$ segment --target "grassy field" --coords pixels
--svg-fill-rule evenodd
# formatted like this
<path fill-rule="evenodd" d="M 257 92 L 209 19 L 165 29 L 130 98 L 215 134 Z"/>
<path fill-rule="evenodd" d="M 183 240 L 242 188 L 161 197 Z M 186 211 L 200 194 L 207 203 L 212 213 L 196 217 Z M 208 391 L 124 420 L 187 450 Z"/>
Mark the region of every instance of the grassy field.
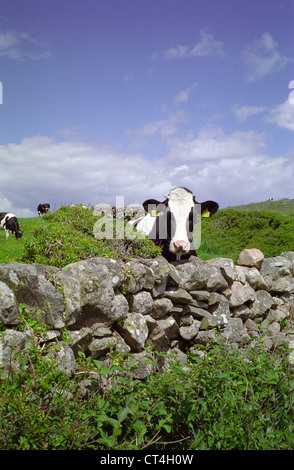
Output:
<path fill-rule="evenodd" d="M 5 231 L 1 229 L 0 232 L 0 262 L 3 263 L 15 261 L 19 261 L 23 251 L 25 242 L 29 240 L 32 232 L 34 228 L 39 227 L 43 224 L 46 224 L 45 218 L 44 221 L 41 217 L 34 218 L 18 218 L 19 222 L 20 228 L 23 232 L 23 238 L 16 240 L 14 235 L 10 234 L 9 238 L 6 239 Z"/>
<path fill-rule="evenodd" d="M 294 199 L 281 199 L 279 200 L 269 200 L 262 202 L 252 203 L 245 205 L 228 207 L 231 209 L 234 209 L 244 211 L 260 211 L 260 210 L 264 211 L 277 212 L 285 215 L 294 216 Z"/>
<path fill-rule="evenodd" d="M 201 235 L 202 241 L 197 253 L 200 258 L 205 260 L 217 257 L 228 257 L 236 261 L 239 254 L 244 248 L 259 248 L 266 257 L 278 256 L 284 251 L 294 251 L 294 200 L 285 199 L 274 201 L 268 201 L 233 207 L 220 210 L 210 219 L 202 219 Z M 111 250 L 99 241 L 92 238 L 92 228 L 96 219 L 93 219 L 91 211 L 84 212 L 80 207 L 69 212 L 57 211 L 48 217 L 24 218 L 19 219 L 20 228 L 24 233 L 23 238 L 17 241 L 13 235 L 6 239 L 4 230 L 0 230 L 0 263 L 15 261 L 36 262 L 58 265 L 78 260 L 80 254 L 82 259 L 88 251 L 91 256 L 111 256 Z M 55 246 L 55 252 L 48 250 L 48 246 Z M 56 263 L 63 258 L 60 264 Z M 51 252 L 51 258 L 47 255 Z M 30 253 L 28 257 L 28 246 Z"/>

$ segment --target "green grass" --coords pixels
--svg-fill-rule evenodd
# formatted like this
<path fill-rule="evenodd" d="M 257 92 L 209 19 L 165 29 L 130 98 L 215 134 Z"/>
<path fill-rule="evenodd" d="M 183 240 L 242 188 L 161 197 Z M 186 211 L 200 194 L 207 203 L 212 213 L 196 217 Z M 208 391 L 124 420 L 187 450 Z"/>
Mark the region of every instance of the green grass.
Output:
<path fill-rule="evenodd" d="M 22 239 L 17 240 L 11 235 L 6 241 L 4 229 L 0 231 L 0 262 L 18 261 L 23 262 L 35 262 L 54 265 L 60 267 L 77 260 L 92 256 L 105 256 L 117 258 L 131 257 L 135 255 L 146 257 L 152 257 L 161 252 L 151 241 L 107 240 L 98 240 L 93 237 L 93 226 L 97 220 L 90 210 L 86 211 L 78 206 L 74 208 L 62 207 L 53 214 L 35 218 L 19 219 L 20 226 L 24 233 Z M 286 199 L 275 201 L 269 201 L 220 210 L 210 219 L 202 218 L 201 235 L 202 241 L 197 253 L 200 258 L 205 260 L 217 257 L 229 257 L 236 261 L 240 252 L 245 248 L 259 248 L 266 257 L 278 256 L 284 251 L 294 251 L 294 200 Z"/>
<path fill-rule="evenodd" d="M 113 236 L 100 239 L 95 238 L 93 231 L 95 225 L 99 218 L 94 216 L 92 211 L 85 209 L 81 206 L 70 207 L 62 206 L 56 212 L 43 216 L 43 223 L 38 225 L 32 229 L 30 237 L 24 243 L 23 251 L 20 259 L 22 262 L 46 264 L 58 267 L 63 267 L 71 263 L 84 259 L 97 256 L 125 259 L 129 259 L 135 256 L 140 256 L 146 258 L 154 257 L 159 255 L 161 251 L 151 240 L 134 238 L 133 240 L 127 238 L 123 239 L 115 238 L 115 228 L 113 231 Z"/>
<path fill-rule="evenodd" d="M 290 216 L 294 216 L 294 200 L 289 199 L 285 198 L 285 199 L 276 200 L 270 201 L 270 200 L 256 203 L 252 203 L 245 205 L 228 207 L 231 209 L 234 209 L 242 211 L 261 211 L 259 210 L 265 211 L 276 212 Z"/>
<path fill-rule="evenodd" d="M 216 257 L 228 257 L 236 261 L 241 251 L 246 248 L 257 248 L 261 250 L 266 258 L 278 256 L 285 251 L 294 251 L 294 217 L 276 212 L 246 210 L 242 211 L 233 209 L 224 209 L 219 211 L 210 219 L 202 219 L 201 247 L 197 251 L 198 256 L 203 259 L 210 259 Z"/>
<path fill-rule="evenodd" d="M 0 262 L 3 263 L 15 261 L 19 261 L 22 255 L 24 248 L 25 243 L 29 240 L 32 232 L 36 228 L 38 228 L 46 224 L 46 220 L 40 217 L 34 218 L 18 218 L 19 222 L 20 228 L 23 232 L 23 238 L 16 240 L 14 235 L 10 234 L 9 238 L 7 240 L 3 229 L 0 230 Z"/>

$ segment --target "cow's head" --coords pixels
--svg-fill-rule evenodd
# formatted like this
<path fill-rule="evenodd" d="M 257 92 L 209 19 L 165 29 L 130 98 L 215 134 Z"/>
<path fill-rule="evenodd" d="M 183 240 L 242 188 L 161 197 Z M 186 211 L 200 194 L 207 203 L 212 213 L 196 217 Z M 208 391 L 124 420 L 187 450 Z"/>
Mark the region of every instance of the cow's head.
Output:
<path fill-rule="evenodd" d="M 170 191 L 168 196 L 163 202 L 153 199 L 149 199 L 144 202 L 143 206 L 150 216 L 156 218 L 156 223 L 154 224 L 153 233 L 149 238 L 153 238 L 155 242 L 165 247 L 165 252 L 167 250 L 175 255 L 180 255 L 189 253 L 193 234 L 193 228 L 195 221 L 195 213 L 201 213 L 202 216 L 207 217 L 217 212 L 219 205 L 213 201 L 206 201 L 202 203 L 197 202 L 192 192 L 185 188 L 179 187 Z"/>

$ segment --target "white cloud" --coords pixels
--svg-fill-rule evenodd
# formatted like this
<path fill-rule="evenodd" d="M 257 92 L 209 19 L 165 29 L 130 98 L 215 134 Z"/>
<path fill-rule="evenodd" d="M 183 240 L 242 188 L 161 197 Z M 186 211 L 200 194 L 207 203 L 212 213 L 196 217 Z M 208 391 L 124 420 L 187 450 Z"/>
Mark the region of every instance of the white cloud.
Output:
<path fill-rule="evenodd" d="M 190 188 L 199 202 L 209 199 L 217 200 L 222 207 L 273 198 L 293 197 L 294 155 L 271 158 L 264 153 L 266 136 L 252 132 L 235 132 L 227 135 L 218 129 L 203 129 L 196 138 L 181 137 L 168 137 L 169 154 L 161 159 L 149 159 L 141 154 L 135 153 L 125 153 L 107 146 L 77 142 L 58 142 L 50 138 L 39 136 L 25 139 L 19 144 L 10 144 L 0 147 L 0 206 L 2 211 L 11 211 L 20 217 L 37 216 L 37 206 L 39 202 L 49 202 L 53 210 L 64 204 L 78 203 L 91 204 L 105 203 L 115 205 L 117 196 L 123 196 L 126 204 L 141 203 L 148 198 L 163 200 L 171 188 L 180 185 Z"/>
<path fill-rule="evenodd" d="M 241 107 L 234 107 L 233 110 L 236 116 L 239 121 L 245 121 L 248 117 L 262 113 L 267 110 L 267 108 L 262 106 L 243 106 Z"/>
<path fill-rule="evenodd" d="M 175 104 L 181 104 L 187 102 L 188 102 L 190 96 L 193 91 L 197 86 L 197 83 L 193 83 L 191 86 L 185 89 L 180 91 L 176 96 L 174 100 Z"/>
<path fill-rule="evenodd" d="M 187 118 L 186 113 L 180 111 L 176 113 L 170 114 L 168 118 L 148 123 L 144 126 L 141 132 L 143 136 L 153 136 L 159 134 L 165 139 L 173 135 L 177 132 L 179 124 L 184 122 Z"/>
<path fill-rule="evenodd" d="M 193 46 L 182 45 L 178 45 L 169 49 L 165 52 L 163 54 L 166 59 L 181 59 L 195 57 L 203 57 L 213 55 L 224 56 L 223 47 L 223 43 L 214 39 L 213 35 L 209 33 L 204 29 L 200 31 L 200 40 Z M 151 57 L 155 58 L 161 55 L 161 53 L 156 53 Z"/>
<path fill-rule="evenodd" d="M 196 161 L 202 161 L 228 159 L 246 158 L 248 155 L 257 154 L 255 153 L 265 146 L 263 134 L 258 134 L 252 131 L 247 132 L 235 131 L 230 135 L 226 135 L 219 129 L 209 129 L 203 128 L 196 139 L 186 139 L 178 138 L 173 140 L 172 147 L 169 154 L 170 158 L 187 162 Z"/>
<path fill-rule="evenodd" d="M 277 124 L 279 127 L 287 129 L 291 131 L 294 131 L 294 105 L 292 104 L 291 104 L 288 100 L 283 103 L 277 106 L 271 110 L 270 111 L 267 118 L 267 121 L 273 123 Z"/>
<path fill-rule="evenodd" d="M 284 68 L 291 59 L 284 56 L 279 52 L 277 44 L 269 33 L 267 32 L 262 34 L 261 38 L 255 40 L 246 46 L 243 54 L 245 62 L 248 68 L 248 81 L 255 81 L 264 77 L 269 74 L 274 73 Z"/>
<path fill-rule="evenodd" d="M 0 56 L 9 58 L 18 61 L 26 59 L 37 59 L 46 58 L 50 56 L 50 52 L 46 45 L 35 39 L 28 34 L 23 32 L 13 31 L 0 31 Z"/>

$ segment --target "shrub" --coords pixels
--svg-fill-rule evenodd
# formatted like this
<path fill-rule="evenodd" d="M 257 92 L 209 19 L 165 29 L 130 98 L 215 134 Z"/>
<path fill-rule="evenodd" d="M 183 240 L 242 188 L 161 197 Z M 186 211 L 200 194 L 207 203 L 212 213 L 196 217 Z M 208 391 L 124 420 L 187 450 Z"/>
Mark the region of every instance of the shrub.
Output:
<path fill-rule="evenodd" d="M 127 259 L 136 256 L 141 256 L 146 258 L 158 256 L 161 252 L 160 248 L 155 246 L 151 240 L 145 239 L 109 239 L 105 238 L 100 240 L 95 238 L 93 232 L 93 228 L 95 223 L 98 219 L 94 217 L 92 211 L 85 209 L 81 206 L 69 207 L 63 206 L 54 213 L 43 216 L 45 223 L 34 229 L 29 240 L 25 243 L 21 261 L 26 262 L 32 262 L 51 265 L 59 267 L 63 267 L 67 264 L 87 258 L 97 256 Z"/>
<path fill-rule="evenodd" d="M 211 219 L 202 219 L 201 234 L 202 242 L 197 254 L 205 259 L 216 256 L 220 256 L 232 258 L 236 262 L 241 251 L 246 248 L 259 248 L 264 254 L 266 258 L 278 256 L 284 251 L 294 251 L 294 217 L 266 211 L 239 211 L 232 209 L 223 209 L 215 214 Z"/>
<path fill-rule="evenodd" d="M 294 371 L 285 354 L 277 356 L 259 348 L 243 350 L 230 349 L 227 345 L 221 343 L 208 351 L 202 351 L 203 356 L 193 355 L 185 366 L 175 359 L 169 359 L 168 367 L 144 379 L 133 378 L 136 367 L 129 357 L 118 353 L 111 353 L 106 363 L 80 354 L 75 377 L 69 377 L 52 362 L 44 359 L 42 350 L 35 345 L 28 351 L 20 353 L 20 369 L 0 379 L 0 448 L 11 450 L 67 450 L 71 449 L 118 450 L 162 449 L 181 450 L 273 450 L 294 448 L 293 418 Z M 84 394 L 85 379 L 88 387 Z"/>

